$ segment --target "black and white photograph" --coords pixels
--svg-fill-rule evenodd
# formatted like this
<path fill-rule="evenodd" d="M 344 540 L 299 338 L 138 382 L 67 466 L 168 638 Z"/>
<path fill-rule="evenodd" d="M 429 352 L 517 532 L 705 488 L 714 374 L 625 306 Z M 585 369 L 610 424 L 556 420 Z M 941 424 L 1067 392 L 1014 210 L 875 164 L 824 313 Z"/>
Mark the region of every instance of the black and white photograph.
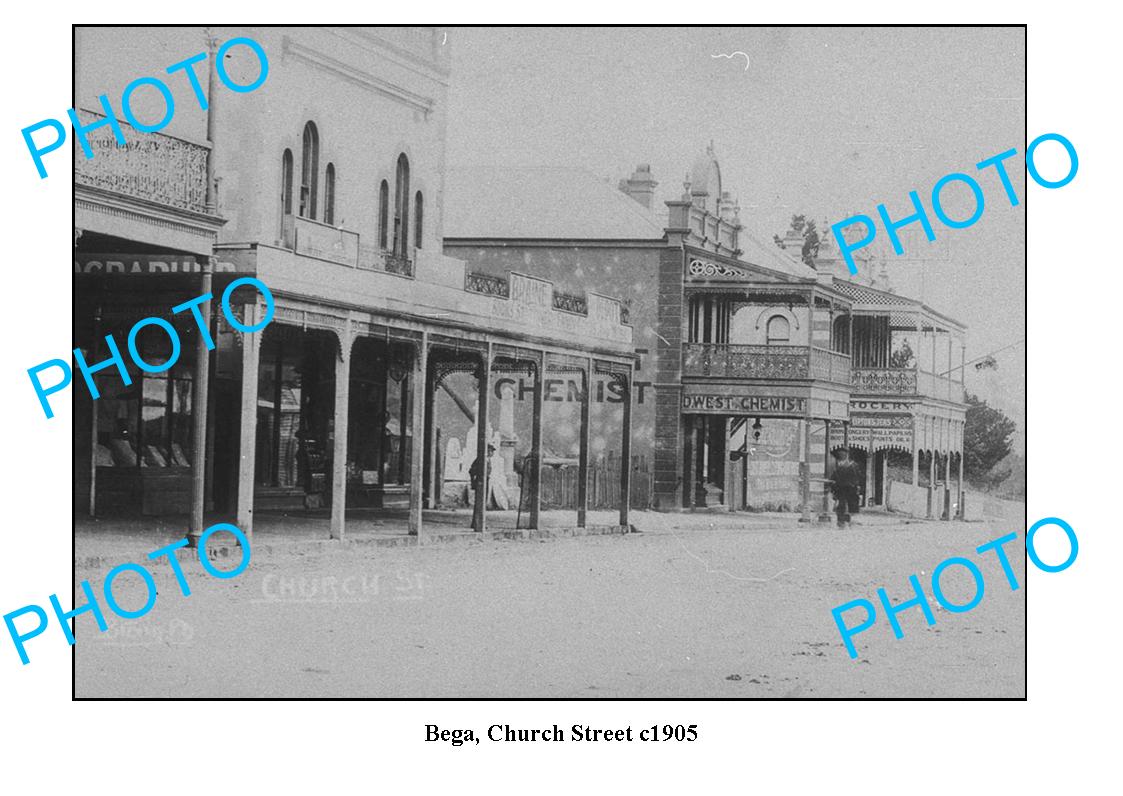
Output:
<path fill-rule="evenodd" d="M 73 698 L 623 700 L 1026 699 L 1026 467 L 1026 190 L 1063 185 L 1067 139 L 1042 137 L 1038 170 L 1025 171 L 1027 143 L 1054 127 L 1027 129 L 1026 26 L 1000 26 L 513 27 L 253 26 L 74 26 L 72 142 L 34 156 L 50 180 L 65 182 L 73 149 L 73 361 L 69 387 L 47 368 L 31 377 L 47 417 L 64 406 L 72 421 L 75 609 L 94 593 L 99 609 L 74 614 Z M 25 651 L 62 643 L 55 627 Z"/>

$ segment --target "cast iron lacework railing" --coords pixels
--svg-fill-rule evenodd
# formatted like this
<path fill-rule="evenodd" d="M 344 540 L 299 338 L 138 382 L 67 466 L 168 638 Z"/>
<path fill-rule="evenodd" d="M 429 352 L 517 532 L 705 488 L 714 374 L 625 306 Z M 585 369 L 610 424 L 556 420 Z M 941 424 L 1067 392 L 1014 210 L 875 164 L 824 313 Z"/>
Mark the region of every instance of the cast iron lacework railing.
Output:
<path fill-rule="evenodd" d="M 813 346 L 810 353 L 811 373 L 811 378 L 843 384 L 849 384 L 851 380 L 851 360 L 849 355 Z"/>
<path fill-rule="evenodd" d="M 126 140 L 125 146 L 119 145 L 110 127 L 103 127 L 88 133 L 88 141 L 95 156 L 87 160 L 80 148 L 76 147 L 74 177 L 75 184 L 99 188 L 172 207 L 202 213 L 206 212 L 206 167 L 209 149 L 205 146 L 158 133 L 139 133 L 123 121 L 119 123 Z M 87 125 L 105 118 L 102 114 L 82 110 L 77 113 L 82 123 Z"/>
<path fill-rule="evenodd" d="M 849 356 L 828 350 L 796 345 L 752 345 L 689 343 L 684 345 L 684 375 L 689 376 L 791 380 L 817 379 L 847 383 L 850 377 Z"/>
<path fill-rule="evenodd" d="M 963 385 L 954 379 L 913 368 L 859 368 L 852 371 L 851 379 L 852 391 L 856 393 L 884 395 L 917 395 L 947 400 L 960 403 L 964 402 Z"/>
<path fill-rule="evenodd" d="M 917 391 L 917 373 L 915 369 L 909 368 L 861 368 L 852 370 L 851 383 L 854 392 L 863 393 L 900 395 L 915 395 Z"/>
<path fill-rule="evenodd" d="M 358 268 L 363 270 L 382 271 L 412 278 L 414 270 L 414 261 L 410 259 L 382 249 L 378 246 L 360 243 L 358 247 Z"/>
<path fill-rule="evenodd" d="M 385 269 L 388 273 L 409 276 L 413 276 L 413 264 L 411 260 L 399 254 L 395 253 L 387 252 L 384 257 Z"/>
<path fill-rule="evenodd" d="M 584 297 L 555 291 L 553 294 L 553 308 L 577 314 L 588 315 L 587 299 Z"/>
<path fill-rule="evenodd" d="M 465 289 L 470 292 L 505 298 L 509 298 L 510 292 L 508 278 L 479 273 L 467 272 Z"/>

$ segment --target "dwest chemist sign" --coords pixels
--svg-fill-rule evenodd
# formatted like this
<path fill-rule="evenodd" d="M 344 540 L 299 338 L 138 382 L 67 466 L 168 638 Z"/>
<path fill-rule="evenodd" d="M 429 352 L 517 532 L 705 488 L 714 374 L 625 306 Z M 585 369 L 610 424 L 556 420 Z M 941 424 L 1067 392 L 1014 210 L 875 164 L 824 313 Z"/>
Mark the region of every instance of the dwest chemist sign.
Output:
<path fill-rule="evenodd" d="M 691 412 L 712 412 L 716 413 L 733 412 L 757 413 L 778 416 L 804 417 L 807 413 L 807 399 L 800 397 L 756 396 L 684 395 L 682 399 L 682 409 Z"/>

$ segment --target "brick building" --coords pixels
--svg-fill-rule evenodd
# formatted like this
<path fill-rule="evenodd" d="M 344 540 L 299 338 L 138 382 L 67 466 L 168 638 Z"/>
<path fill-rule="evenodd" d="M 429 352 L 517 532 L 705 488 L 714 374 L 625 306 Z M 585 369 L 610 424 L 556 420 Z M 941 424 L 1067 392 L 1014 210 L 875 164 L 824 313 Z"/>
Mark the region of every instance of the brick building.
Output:
<path fill-rule="evenodd" d="M 962 342 L 963 327 L 917 302 L 894 296 L 895 309 L 888 309 L 879 292 L 839 278 L 828 246 L 813 267 L 802 262 L 796 241 L 786 240 L 784 251 L 744 227 L 711 145 L 692 165 L 679 196 L 657 207 L 655 179 L 645 164 L 615 185 L 577 168 L 452 168 L 449 174 L 444 252 L 466 261 L 470 272 L 496 279 L 517 273 L 549 277 L 577 302 L 600 291 L 624 297 L 637 357 L 633 464 L 650 483 L 650 505 L 659 509 L 697 508 L 818 510 L 825 505 L 823 480 L 830 475 L 830 451 L 850 442 L 869 477 L 868 497 L 882 500 L 891 449 L 912 454 L 915 487 L 921 461 L 927 454 L 930 485 L 946 484 L 962 438 L 962 368 L 957 382 L 949 356 L 909 363 L 913 376 L 892 374 L 889 359 L 907 317 L 918 350 L 946 352 L 953 338 Z M 852 386 L 852 356 L 861 356 L 858 391 Z M 896 435 L 873 431 L 886 421 L 895 425 Z M 877 406 L 892 380 L 894 400 Z M 860 423 L 851 433 L 852 410 Z M 933 505 L 947 498 L 926 497 Z"/>

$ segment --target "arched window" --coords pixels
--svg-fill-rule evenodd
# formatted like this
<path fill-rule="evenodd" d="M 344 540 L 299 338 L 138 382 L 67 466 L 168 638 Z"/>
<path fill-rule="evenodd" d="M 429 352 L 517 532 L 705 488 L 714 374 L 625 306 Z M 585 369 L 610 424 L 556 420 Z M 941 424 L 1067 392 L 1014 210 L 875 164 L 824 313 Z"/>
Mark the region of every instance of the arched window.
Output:
<path fill-rule="evenodd" d="M 379 247 L 383 250 L 388 249 L 388 206 L 389 202 L 388 187 L 388 182 L 382 179 L 379 192 L 379 222 L 378 233 Z"/>
<path fill-rule="evenodd" d="M 409 186 L 409 163 L 404 153 L 399 156 L 397 163 L 393 229 L 393 252 L 400 256 L 405 257 L 407 253 L 408 242 L 409 200 L 410 195 Z"/>
<path fill-rule="evenodd" d="M 781 315 L 774 315 L 768 321 L 766 329 L 767 341 L 768 345 L 779 344 L 786 344 L 790 342 L 790 324 L 787 318 Z"/>
<path fill-rule="evenodd" d="M 286 148 L 283 153 L 282 166 L 281 204 L 283 215 L 291 215 L 292 211 L 293 156 L 291 150 Z"/>
<path fill-rule="evenodd" d="M 317 186 L 319 143 L 318 132 L 315 125 L 310 121 L 304 127 L 303 138 L 300 204 L 299 215 L 306 218 L 315 219 L 317 214 Z"/>
<path fill-rule="evenodd" d="M 422 193 L 418 191 L 415 198 L 414 222 L 415 228 L 415 247 L 419 249 L 422 248 L 423 234 L 423 198 Z"/>
<path fill-rule="evenodd" d="M 332 225 L 335 223 L 334 215 L 335 189 L 336 177 L 334 164 L 328 163 L 325 174 L 324 207 L 324 213 L 323 220 L 325 224 Z"/>

